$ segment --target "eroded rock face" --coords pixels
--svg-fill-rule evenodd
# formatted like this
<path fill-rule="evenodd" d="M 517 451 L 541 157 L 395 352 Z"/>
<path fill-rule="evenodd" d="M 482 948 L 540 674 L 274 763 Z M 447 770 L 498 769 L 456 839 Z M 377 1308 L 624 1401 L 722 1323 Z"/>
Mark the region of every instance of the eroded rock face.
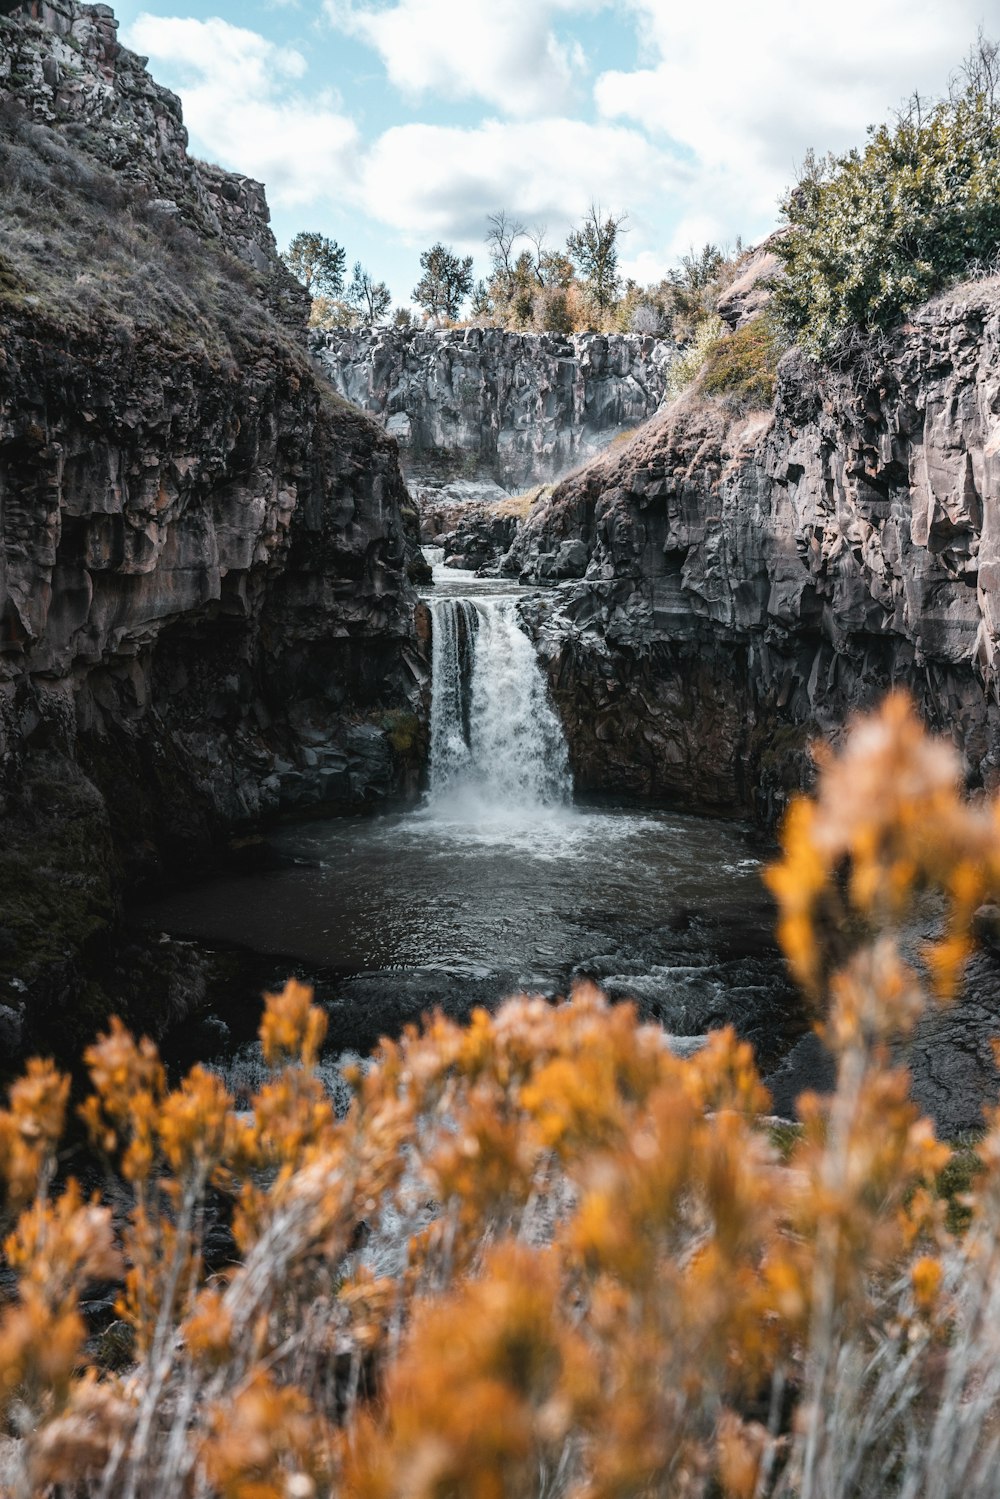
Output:
<path fill-rule="evenodd" d="M 775 231 L 752 250 L 742 262 L 739 274 L 720 296 L 716 309 L 720 318 L 733 330 L 743 326 L 759 315 L 770 300 L 773 284 L 783 273 L 782 264 L 776 252 L 776 245 L 791 232 L 787 226 Z"/>
<path fill-rule="evenodd" d="M 403 465 L 415 496 L 432 500 L 435 483 L 454 478 L 488 477 L 511 492 L 562 474 L 601 447 L 618 432 L 638 426 L 657 410 L 666 389 L 666 375 L 677 351 L 669 342 L 639 335 L 594 335 L 519 334 L 493 329 L 471 328 L 439 331 L 378 329 L 315 334 L 312 345 L 339 394 L 380 420 L 399 443 Z"/>
<path fill-rule="evenodd" d="M 1000 590 L 1000 283 L 961 287 L 916 313 L 878 364 L 837 374 L 785 357 L 774 411 L 733 420 L 720 405 L 689 396 L 654 419 L 623 453 L 605 456 L 555 488 L 522 528 L 505 566 L 528 579 L 552 577 L 574 543 L 584 544 L 575 579 L 564 581 L 533 608 L 533 625 L 569 737 L 576 786 L 670 797 L 689 807 L 748 810 L 773 825 L 791 793 L 811 780 L 810 737 L 836 738 L 852 711 L 873 705 L 893 683 L 908 687 L 929 723 L 958 744 L 970 785 L 995 791 L 1000 783 L 1000 711 L 997 700 Z M 914 1096 L 947 1135 L 981 1126 L 983 1105 L 995 1103 L 998 1080 L 990 1041 L 1000 1030 L 1000 963 L 993 910 L 957 1006 L 925 1017 L 902 1058 L 912 1070 Z M 791 1113 L 801 1089 L 829 1085 L 831 1066 L 811 1039 L 799 1044 L 774 1079 L 775 1107 Z"/>
<path fill-rule="evenodd" d="M 578 785 L 680 797 L 701 807 L 748 808 L 770 821 L 810 773 L 805 743 L 813 734 L 834 735 L 852 710 L 874 702 L 892 682 L 908 685 L 931 724 L 955 737 L 972 786 L 1000 784 L 1000 723 L 996 687 L 1000 618 L 1000 286 L 983 282 L 943 297 L 919 312 L 897 337 L 888 358 L 867 371 L 820 372 L 793 353 L 783 361 L 775 411 L 733 420 L 719 404 L 686 397 L 653 420 L 623 452 L 601 458 L 559 486 L 528 520 L 505 566 L 531 579 L 549 576 L 570 542 L 583 541 L 578 581 L 567 582 L 536 621 L 540 641 L 568 730 Z"/>
<path fill-rule="evenodd" d="M 64 284 L 21 238 L 0 291 L 0 761 L 0 1002 L 25 1018 L 28 1045 L 36 1015 L 71 1014 L 82 1036 L 93 1030 L 83 1007 L 92 957 L 115 924 L 126 884 L 192 869 L 263 815 L 284 808 L 358 809 L 415 788 L 421 765 L 425 660 L 414 630 L 415 595 L 407 576 L 417 539 L 392 439 L 335 395 L 310 361 L 302 340 L 302 299 L 277 259 L 260 185 L 190 161 L 178 104 L 117 41 L 109 9 L 45 0 L 0 25 L 0 83 L 15 163 L 36 151 L 61 195 L 86 225 Z M 158 225 L 176 217 L 184 225 L 175 314 L 167 323 L 143 315 L 141 298 L 102 306 L 100 248 L 89 261 L 88 231 L 138 223 L 161 283 L 179 272 Z M 127 217 L 116 197 L 104 220 L 101 195 L 127 192 Z M 92 301 L 72 299 L 81 271 Z"/>
<path fill-rule="evenodd" d="M 223 240 L 227 248 L 259 271 L 272 268 L 279 273 L 281 299 L 294 322 L 303 327 L 309 312 L 309 295 L 288 276 L 280 276 L 263 185 L 251 179 L 190 158 L 180 99 L 149 76 L 144 59 L 124 48 L 117 40 L 118 23 L 109 5 L 83 5 L 74 0 L 27 0 L 0 26 L 0 97 L 12 99 L 36 121 L 66 130 L 72 143 L 89 157 L 112 169 L 124 185 L 136 187 L 164 215 L 195 226 L 206 237 Z"/>

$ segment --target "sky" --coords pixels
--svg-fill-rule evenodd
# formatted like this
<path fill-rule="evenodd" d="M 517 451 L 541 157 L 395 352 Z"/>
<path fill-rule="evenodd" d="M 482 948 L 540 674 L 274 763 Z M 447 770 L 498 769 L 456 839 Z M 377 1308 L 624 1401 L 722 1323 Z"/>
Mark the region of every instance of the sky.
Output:
<path fill-rule="evenodd" d="M 420 274 L 419 253 L 438 240 L 475 257 L 477 275 L 487 269 L 486 215 L 498 209 L 547 232 L 548 245 L 558 248 L 592 203 L 629 219 L 621 244 L 621 269 L 642 283 L 658 280 L 692 246 L 757 242 L 780 222 L 779 202 L 809 147 L 825 153 L 864 144 L 866 126 L 882 121 L 914 91 L 941 94 L 982 28 L 1000 37 L 1000 0 L 656 0 L 116 0 L 122 42 L 149 58 L 152 75 L 181 96 L 193 154 L 264 181 L 280 248 L 301 228 L 328 234 L 407 305 Z"/>

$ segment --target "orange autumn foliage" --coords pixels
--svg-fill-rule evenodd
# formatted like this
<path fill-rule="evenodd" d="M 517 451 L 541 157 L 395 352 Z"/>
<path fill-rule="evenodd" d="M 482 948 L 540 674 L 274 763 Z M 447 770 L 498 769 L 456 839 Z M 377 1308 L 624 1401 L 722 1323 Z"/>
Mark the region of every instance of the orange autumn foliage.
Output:
<path fill-rule="evenodd" d="M 0 1396 L 17 1439 L 17 1493 L 172 1499 L 470 1499 L 821 1496 L 836 1494 L 987 1495 L 1000 1439 L 1000 1338 L 991 1309 L 1000 1308 L 1000 1111 L 989 1120 L 969 1229 L 952 1232 L 934 1183 L 951 1155 L 908 1098 L 908 1077 L 889 1052 L 929 1005 L 956 992 L 975 906 L 1000 883 L 996 807 L 964 801 L 953 752 L 925 735 L 905 699 L 893 697 L 823 761 L 816 797 L 792 805 L 772 882 L 787 959 L 808 989 L 839 1067 L 835 1094 L 803 1101 L 803 1124 L 786 1158 L 774 1146 L 751 1048 L 723 1030 L 687 1061 L 671 1055 L 660 1030 L 586 986 L 561 1005 L 521 996 L 461 1027 L 435 1015 L 354 1070 L 352 1108 L 339 1119 L 317 1073 L 326 1017 L 298 982 L 267 998 L 260 1043 L 271 1074 L 243 1114 L 216 1075 L 198 1066 L 171 1089 L 154 1047 L 114 1022 L 85 1054 L 93 1091 L 80 1109 L 95 1147 L 109 1154 L 131 1197 L 116 1215 L 55 1175 L 69 1084 L 47 1063 L 35 1061 L 0 1115 L 0 1166 L 12 1228 L 4 1250 L 17 1289 L 0 1314 Z M 87 1338 L 81 1306 L 93 1281 L 121 1279 L 120 1314 L 132 1337 L 130 1357 L 113 1366 Z M 205 1266 L 206 1226 L 221 1201 L 232 1232 L 231 1264 Z M 920 959 L 905 935 L 913 911 L 933 934 Z"/>

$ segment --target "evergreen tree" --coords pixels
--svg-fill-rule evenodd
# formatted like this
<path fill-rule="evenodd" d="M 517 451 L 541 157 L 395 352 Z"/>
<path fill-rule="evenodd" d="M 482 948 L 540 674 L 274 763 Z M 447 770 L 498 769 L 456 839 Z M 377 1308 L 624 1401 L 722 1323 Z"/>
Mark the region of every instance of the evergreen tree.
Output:
<path fill-rule="evenodd" d="M 935 104 L 915 96 L 894 123 L 870 130 L 867 147 L 836 157 L 807 156 L 803 173 L 782 204 L 790 231 L 774 246 L 786 272 L 776 285 L 774 302 L 786 328 L 812 357 L 828 359 L 850 345 L 851 329 L 868 333 L 887 330 L 908 310 L 964 274 L 995 271 L 1000 245 L 1000 49 L 982 36 L 947 98 Z"/>
<path fill-rule="evenodd" d="M 437 321 L 457 319 L 462 302 L 473 289 L 472 256 L 461 258 L 450 248 L 439 242 L 421 254 L 420 263 L 423 274 L 412 294 L 413 300 L 424 309 L 427 315 Z"/>
<path fill-rule="evenodd" d="M 619 234 L 626 232 L 627 215 L 610 213 L 603 219 L 600 206 L 593 203 L 582 223 L 567 239 L 567 253 L 576 263 L 599 310 L 604 313 L 618 298 L 620 287 L 617 242 Z"/>
<path fill-rule="evenodd" d="M 346 263 L 346 252 L 338 243 L 314 231 L 304 231 L 295 235 L 282 258 L 291 272 L 310 294 L 333 298 L 340 297 L 343 292 Z"/>

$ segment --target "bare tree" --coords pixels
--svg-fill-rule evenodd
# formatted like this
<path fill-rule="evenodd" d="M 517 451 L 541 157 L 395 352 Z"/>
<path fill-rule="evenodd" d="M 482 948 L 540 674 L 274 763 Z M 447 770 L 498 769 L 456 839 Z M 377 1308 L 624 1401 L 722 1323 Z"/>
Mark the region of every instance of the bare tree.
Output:
<path fill-rule="evenodd" d="M 505 208 L 487 215 L 488 232 L 485 237 L 490 256 L 494 279 L 499 283 L 504 294 L 509 294 L 514 282 L 514 266 L 513 247 L 517 240 L 526 235 L 526 229 L 522 222 L 508 215 Z"/>
<path fill-rule="evenodd" d="M 921 94 L 918 90 L 914 90 L 899 108 L 893 111 L 893 117 L 898 126 L 909 126 L 920 131 L 938 102 L 933 97 Z M 953 79 L 951 88 L 955 88 Z"/>
<path fill-rule="evenodd" d="M 533 259 L 535 277 L 540 287 L 546 284 L 545 268 L 549 253 L 546 248 L 547 226 L 541 225 L 525 231 L 525 236 L 533 247 L 534 254 Z"/>
<path fill-rule="evenodd" d="M 989 39 L 980 25 L 976 40 L 962 64 L 956 77 L 952 79 L 950 91 L 953 100 L 957 94 L 970 92 L 983 98 L 992 122 L 1000 118 L 1000 41 Z"/>
<path fill-rule="evenodd" d="M 361 323 L 367 326 L 375 326 L 382 322 L 391 305 L 392 298 L 389 290 L 384 282 L 376 282 L 369 272 L 363 268 L 360 262 L 355 262 L 352 279 L 345 299 L 357 310 Z"/>

